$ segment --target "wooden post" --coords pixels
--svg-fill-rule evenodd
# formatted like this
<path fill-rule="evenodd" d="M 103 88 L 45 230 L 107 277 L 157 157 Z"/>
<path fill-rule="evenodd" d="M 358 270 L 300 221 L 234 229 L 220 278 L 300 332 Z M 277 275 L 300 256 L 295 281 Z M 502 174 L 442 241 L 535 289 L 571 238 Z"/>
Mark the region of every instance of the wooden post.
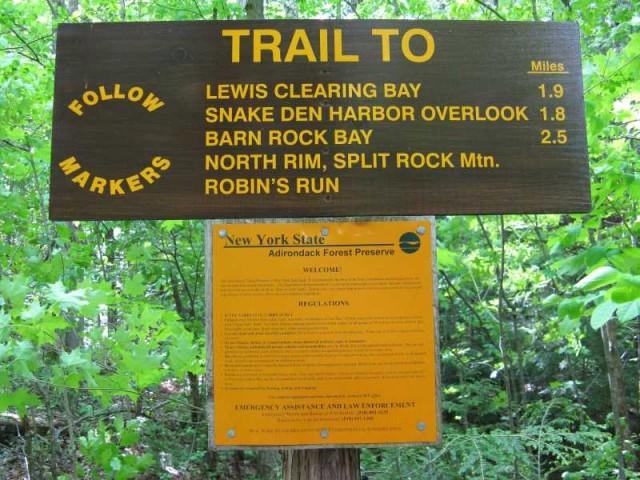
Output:
<path fill-rule="evenodd" d="M 284 480 L 360 480 L 360 453 L 359 449 L 344 448 L 346 449 L 299 449 L 285 450 L 283 457 Z"/>

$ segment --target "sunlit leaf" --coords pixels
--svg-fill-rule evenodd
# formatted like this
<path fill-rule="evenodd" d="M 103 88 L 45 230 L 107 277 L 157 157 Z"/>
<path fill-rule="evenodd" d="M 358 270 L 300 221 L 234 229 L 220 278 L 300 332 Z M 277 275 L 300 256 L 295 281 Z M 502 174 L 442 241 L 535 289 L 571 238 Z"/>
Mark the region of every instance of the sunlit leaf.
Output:
<path fill-rule="evenodd" d="M 55 304 L 59 305 L 63 310 L 74 309 L 78 309 L 88 304 L 88 303 L 84 289 L 79 289 L 67 292 L 62 282 L 58 281 L 50 286 L 47 298 Z"/>
<path fill-rule="evenodd" d="M 591 321 L 590 321 L 592 328 L 597 329 L 601 328 L 605 324 L 610 320 L 618 307 L 616 303 L 608 301 L 605 301 L 596 306 L 596 307 L 593 311 L 591 317 Z"/>
<path fill-rule="evenodd" d="M 609 266 L 603 266 L 596 269 L 580 280 L 576 285 L 577 289 L 593 290 L 612 284 L 618 279 L 620 272 L 614 268 Z"/>

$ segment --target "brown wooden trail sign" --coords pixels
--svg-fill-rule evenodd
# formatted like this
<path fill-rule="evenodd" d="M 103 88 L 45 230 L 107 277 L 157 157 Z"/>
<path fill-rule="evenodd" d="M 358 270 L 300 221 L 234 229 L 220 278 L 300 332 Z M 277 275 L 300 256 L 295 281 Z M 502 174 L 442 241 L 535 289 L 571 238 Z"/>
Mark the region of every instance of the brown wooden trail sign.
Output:
<path fill-rule="evenodd" d="M 584 212 L 590 209 L 590 198 L 578 29 L 574 23 L 550 23 L 374 20 L 370 21 L 270 21 L 73 24 L 59 26 L 56 66 L 50 213 L 52 219 L 138 219 L 458 214 L 542 212 Z"/>

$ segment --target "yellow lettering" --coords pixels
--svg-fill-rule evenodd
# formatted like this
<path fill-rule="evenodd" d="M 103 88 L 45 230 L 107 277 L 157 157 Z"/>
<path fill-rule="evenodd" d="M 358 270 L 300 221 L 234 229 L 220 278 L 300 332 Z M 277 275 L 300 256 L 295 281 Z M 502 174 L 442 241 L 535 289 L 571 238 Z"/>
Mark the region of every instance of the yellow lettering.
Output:
<path fill-rule="evenodd" d="M 161 178 L 161 176 L 154 168 L 150 167 L 146 167 L 140 172 L 140 176 L 150 184 L 153 184 L 157 179 Z"/>
<path fill-rule="evenodd" d="M 74 156 L 72 156 L 60 162 L 59 165 L 65 175 L 69 175 L 81 168 L 81 165 L 79 164 Z"/>
<path fill-rule="evenodd" d="M 103 194 L 104 192 L 105 187 L 107 183 L 107 179 L 106 179 L 102 177 L 95 176 L 93 179 L 89 190 L 96 193 Z"/>
<path fill-rule="evenodd" d="M 100 85 L 99 88 L 100 95 L 100 99 L 101 101 L 105 101 L 113 99 L 113 94 L 107 94 L 105 87 L 102 85 Z"/>
<path fill-rule="evenodd" d="M 115 83 L 117 84 L 114 84 L 114 90 L 113 95 L 114 99 L 124 99 L 125 97 L 125 95 L 121 92 L 119 83 Z"/>
<path fill-rule="evenodd" d="M 295 29 L 284 60 L 285 63 L 289 63 L 297 56 L 304 56 L 310 62 L 316 62 L 317 60 L 308 37 L 304 29 Z"/>
<path fill-rule="evenodd" d="M 339 177 L 329 178 L 325 177 L 315 178 L 310 178 L 300 177 L 296 179 L 296 193 L 303 194 L 310 194 L 337 193 L 340 191 L 339 184 Z"/>
<path fill-rule="evenodd" d="M 216 131 L 210 130 L 205 132 L 205 146 L 217 146 L 218 144 L 218 132 Z"/>
<path fill-rule="evenodd" d="M 90 177 L 90 173 L 87 171 L 83 171 L 83 172 L 79 174 L 72 179 L 72 182 L 77 184 L 82 188 L 84 188 Z"/>
<path fill-rule="evenodd" d="M 262 51 L 270 51 L 272 54 L 272 61 L 277 63 L 281 62 L 280 43 L 281 45 L 281 34 L 277 30 L 271 29 L 255 29 L 253 35 L 253 63 L 260 63 L 262 60 Z M 265 37 L 270 38 L 270 41 L 265 40 Z"/>
<path fill-rule="evenodd" d="M 399 34 L 399 30 L 397 29 L 374 28 L 372 31 L 372 36 L 380 36 L 381 42 L 381 57 L 383 62 L 389 62 L 391 58 L 390 55 L 390 40 L 391 36 L 395 36 Z"/>
<path fill-rule="evenodd" d="M 294 57 L 301 56 L 306 57 L 307 61 L 312 62 L 317 62 L 316 57 L 306 32 L 300 28 L 296 28 L 293 33 L 290 44 L 284 59 L 285 63 L 291 63 Z"/>
<path fill-rule="evenodd" d="M 145 187 L 141 184 L 140 180 L 140 176 L 137 174 L 125 178 L 131 192 L 135 192 L 143 189 Z"/>
<path fill-rule="evenodd" d="M 334 62 L 359 62 L 359 55 L 355 54 L 345 54 L 343 50 L 343 43 L 342 30 L 337 28 L 334 32 Z"/>
<path fill-rule="evenodd" d="M 82 104 L 75 99 L 68 105 L 68 108 L 79 116 L 83 116 L 82 105 Z"/>
<path fill-rule="evenodd" d="M 231 37 L 231 59 L 232 63 L 240 63 L 240 56 L 241 38 L 250 35 L 250 31 L 247 29 L 223 29 L 221 33 L 223 37 Z"/>
<path fill-rule="evenodd" d="M 152 112 L 163 106 L 165 103 L 153 94 L 153 93 L 149 93 L 141 105 L 145 108 L 150 112 Z"/>
<path fill-rule="evenodd" d="M 321 62 L 328 62 L 328 33 L 327 29 L 319 29 L 319 56 Z"/>
<path fill-rule="evenodd" d="M 166 171 L 171 166 L 171 162 L 169 159 L 158 156 L 157 156 L 152 159 L 152 165 L 156 168 L 160 169 L 162 171 Z"/>
<path fill-rule="evenodd" d="M 404 56 L 413 63 L 423 63 L 428 61 L 433 55 L 435 51 L 435 42 L 431 33 L 426 30 L 417 28 L 413 28 L 404 33 L 401 43 L 401 48 Z M 417 55 L 412 52 L 410 43 L 412 39 L 417 36 L 424 39 L 425 45 L 425 52 L 421 55 Z"/>
<path fill-rule="evenodd" d="M 132 102 L 136 102 L 140 101 L 140 100 L 144 94 L 144 92 L 142 88 L 138 86 L 134 86 L 129 89 L 127 96 L 128 100 Z"/>
<path fill-rule="evenodd" d="M 122 186 L 124 179 L 110 179 L 109 182 L 109 191 L 110 195 L 125 195 L 125 192 Z"/>
<path fill-rule="evenodd" d="M 82 98 L 85 104 L 90 105 L 88 106 L 93 106 L 97 104 L 99 100 L 98 94 L 93 91 L 89 90 L 84 93 Z"/>

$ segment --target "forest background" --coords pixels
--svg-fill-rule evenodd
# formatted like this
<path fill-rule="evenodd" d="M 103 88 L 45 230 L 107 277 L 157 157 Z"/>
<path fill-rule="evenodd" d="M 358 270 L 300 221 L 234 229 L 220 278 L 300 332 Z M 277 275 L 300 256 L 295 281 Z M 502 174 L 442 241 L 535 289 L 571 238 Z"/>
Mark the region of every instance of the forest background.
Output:
<path fill-rule="evenodd" d="M 1 0 L 0 5 L 0 479 L 109 479 L 282 478 L 279 453 L 207 452 L 204 379 L 205 366 L 203 222 L 194 221 L 49 222 L 47 212 L 55 38 L 58 23 L 167 20 L 238 19 L 262 14 L 267 18 L 373 18 L 574 21 L 580 25 L 593 202 L 593 212 L 581 215 L 464 216 L 437 218 L 440 319 L 444 437 L 441 447 L 362 450 L 361 468 L 363 479 L 640 479 L 640 263 L 638 202 L 640 197 L 640 5 L 637 0 L 326 0 L 277 0 L 243 3 L 219 0 Z"/>

